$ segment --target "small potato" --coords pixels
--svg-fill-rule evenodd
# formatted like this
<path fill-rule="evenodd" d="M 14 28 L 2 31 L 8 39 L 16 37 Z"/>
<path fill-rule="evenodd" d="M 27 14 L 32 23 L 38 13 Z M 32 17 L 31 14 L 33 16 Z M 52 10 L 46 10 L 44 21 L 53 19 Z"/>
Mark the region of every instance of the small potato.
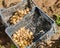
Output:
<path fill-rule="evenodd" d="M 17 35 L 15 34 L 13 34 L 13 37 L 17 37 Z"/>
<path fill-rule="evenodd" d="M 28 36 L 31 40 L 31 36 L 29 35 Z"/>
<path fill-rule="evenodd" d="M 22 28 L 20 29 L 23 30 L 26 28 L 24 27 Z"/>
<path fill-rule="evenodd" d="M 12 18 L 16 18 L 15 14 L 14 16 L 10 17 Z"/>
<path fill-rule="evenodd" d="M 24 12 L 25 16 L 27 13 L 27 11 L 25 9 Z"/>
<path fill-rule="evenodd" d="M 17 30 L 16 32 L 15 30 L 15 34 L 18 34 Z"/>
<path fill-rule="evenodd" d="M 20 12 L 22 11 L 18 10 L 19 13 L 22 13 Z"/>
<path fill-rule="evenodd" d="M 15 20 L 13 23 L 14 24 L 16 24 Z"/>
<path fill-rule="evenodd" d="M 15 12 L 15 16 L 16 15 L 19 13 Z"/>
<path fill-rule="evenodd" d="M 17 40 L 15 39 L 14 37 L 13 41 Z"/>
<path fill-rule="evenodd" d="M 24 44 L 27 45 L 27 41 L 24 41 Z"/>
<path fill-rule="evenodd" d="M 16 22 L 19 22 L 19 20 L 16 20 Z"/>
<path fill-rule="evenodd" d="M 29 30 L 29 28 L 27 31 L 28 34 Z"/>
<path fill-rule="evenodd" d="M 21 44 L 18 45 L 21 46 Z"/>
<path fill-rule="evenodd" d="M 16 44 L 18 41 L 19 40 L 15 40 Z"/>
<path fill-rule="evenodd" d="M 15 17 L 14 19 L 11 20 L 16 21 Z"/>
<path fill-rule="evenodd" d="M 22 44 L 23 47 L 26 47 L 24 46 L 26 45 Z"/>
<path fill-rule="evenodd" d="M 24 14 L 20 14 L 20 18 L 23 18 L 24 16 Z"/>
<path fill-rule="evenodd" d="M 22 18 L 19 19 L 22 20 Z"/>
<path fill-rule="evenodd" d="M 30 35 L 33 35 L 32 31 L 31 33 L 30 31 Z"/>
<path fill-rule="evenodd" d="M 29 12 L 29 8 L 27 6 L 26 11 Z"/>
<path fill-rule="evenodd" d="M 18 46 L 20 43 L 21 42 L 17 42 Z"/>
<path fill-rule="evenodd" d="M 21 14 L 24 14 L 24 12 L 25 11 L 21 10 Z"/>
<path fill-rule="evenodd" d="M 21 41 L 21 44 L 23 44 L 23 41 Z"/>
<path fill-rule="evenodd" d="M 16 16 L 17 20 L 21 17 L 17 16 Z"/>
<path fill-rule="evenodd" d="M 20 30 L 18 30 L 18 33 L 20 33 Z"/>
<path fill-rule="evenodd" d="M 20 33 L 19 33 L 16 35 L 20 36 Z"/>

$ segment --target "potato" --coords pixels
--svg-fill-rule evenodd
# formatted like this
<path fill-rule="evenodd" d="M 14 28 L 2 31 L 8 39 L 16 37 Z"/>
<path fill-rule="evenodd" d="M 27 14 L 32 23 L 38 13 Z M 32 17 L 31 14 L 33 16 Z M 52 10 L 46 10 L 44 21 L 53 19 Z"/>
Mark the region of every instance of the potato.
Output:
<path fill-rule="evenodd" d="M 25 9 L 24 12 L 25 16 L 27 13 L 27 11 Z"/>
<path fill-rule="evenodd" d="M 26 11 L 29 12 L 29 8 L 27 6 Z"/>
<path fill-rule="evenodd" d="M 19 31 L 18 29 L 14 35 L 13 33 L 12 39 L 21 47 L 19 48 L 24 48 L 32 43 L 33 38 L 33 34 L 30 30 L 25 28 L 26 27 L 24 27 L 20 28 Z"/>
<path fill-rule="evenodd" d="M 32 31 L 31 33 L 30 31 L 30 35 L 33 35 Z"/>
<path fill-rule="evenodd" d="M 26 9 L 22 10 L 17 9 L 17 11 L 13 14 L 14 15 L 10 17 L 9 21 L 11 24 L 15 24 L 19 22 L 21 19 L 22 21 L 22 19 L 25 15 L 29 13 L 29 8 L 27 7 Z"/>

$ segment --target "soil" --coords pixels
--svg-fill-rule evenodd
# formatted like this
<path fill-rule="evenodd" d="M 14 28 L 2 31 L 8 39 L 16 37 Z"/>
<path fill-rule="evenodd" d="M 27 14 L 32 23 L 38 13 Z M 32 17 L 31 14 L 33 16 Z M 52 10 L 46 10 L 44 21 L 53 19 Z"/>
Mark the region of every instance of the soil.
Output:
<path fill-rule="evenodd" d="M 51 17 L 55 14 L 60 14 L 60 0 L 35 0 L 34 2 L 46 13 Z"/>
<path fill-rule="evenodd" d="M 23 0 L 0 0 L 0 8 L 8 8 L 12 6 L 13 6 L 22 1 Z"/>
<path fill-rule="evenodd" d="M 60 14 L 60 0 L 34 0 L 34 1 L 37 5 L 38 6 L 47 14 L 51 17 L 53 17 L 54 14 Z M 60 27 L 59 26 L 55 27 L 57 28 L 57 32 L 54 36 L 50 37 L 52 38 L 47 41 L 43 41 L 37 44 L 38 48 L 60 48 Z M 5 30 L 4 32 L 5 28 L 4 26 L 1 22 L 0 20 L 0 45 L 2 45 L 6 48 L 10 48 L 9 47 L 11 48 L 11 42 L 10 38 L 6 35 Z M 16 1 L 19 2 L 21 0 L 11 0 L 11 2 L 8 1 L 8 5 L 6 5 L 6 6 L 2 4 L 2 1 L 4 0 L 0 0 L 0 8 L 9 7 L 10 2 L 11 3 L 15 3 Z M 8 0 L 5 0 L 5 5 L 7 1 Z M 44 45 L 41 45 L 42 44 Z"/>
<path fill-rule="evenodd" d="M 10 38 L 7 36 L 7 34 L 5 33 L 5 28 L 7 28 L 2 24 L 2 22 L 0 21 L 0 48 L 11 48 L 11 44 L 13 44 Z M 0 19 L 1 20 L 1 19 Z"/>

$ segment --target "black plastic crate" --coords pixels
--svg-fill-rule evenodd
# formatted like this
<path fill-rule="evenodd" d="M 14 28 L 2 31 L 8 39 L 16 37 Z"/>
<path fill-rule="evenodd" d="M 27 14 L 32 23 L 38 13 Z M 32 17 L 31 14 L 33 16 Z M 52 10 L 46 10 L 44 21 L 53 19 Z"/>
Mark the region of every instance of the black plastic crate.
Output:
<path fill-rule="evenodd" d="M 28 45 L 27 48 L 31 48 L 31 46 L 40 40 L 44 40 L 48 39 L 50 37 L 54 34 L 55 34 L 55 24 L 53 20 L 44 13 L 37 7 L 34 7 L 30 15 L 28 15 L 22 20 L 20 21 L 22 22 L 20 22 L 12 27 L 12 26 L 9 27 L 5 30 L 8 36 L 12 39 L 11 37 L 15 32 L 17 30 L 22 27 L 26 27 L 27 28 L 31 31 L 32 31 L 34 35 L 33 34 L 34 38 L 32 43 L 29 47 Z M 18 48 L 19 48 L 17 44 L 13 41 Z M 47 34 L 48 34 L 48 38 L 47 38 Z"/>

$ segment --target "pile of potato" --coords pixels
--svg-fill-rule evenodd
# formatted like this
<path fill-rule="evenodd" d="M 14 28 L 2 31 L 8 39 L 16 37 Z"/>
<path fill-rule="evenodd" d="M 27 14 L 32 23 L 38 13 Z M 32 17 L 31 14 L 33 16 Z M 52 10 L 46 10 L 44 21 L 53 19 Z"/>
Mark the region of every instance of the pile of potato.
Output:
<path fill-rule="evenodd" d="M 14 25 L 22 19 L 25 15 L 29 13 L 30 9 L 27 7 L 26 9 L 22 10 L 18 10 L 12 15 L 14 16 L 11 16 L 8 22 L 9 22 L 9 23 Z"/>
<path fill-rule="evenodd" d="M 16 31 L 17 32 L 12 35 L 13 42 L 14 40 L 16 44 L 21 48 L 25 48 L 25 47 L 30 45 L 32 42 L 34 38 L 33 34 L 30 30 L 29 32 L 29 29 L 27 29 L 24 27 L 20 28 L 20 29 Z"/>

